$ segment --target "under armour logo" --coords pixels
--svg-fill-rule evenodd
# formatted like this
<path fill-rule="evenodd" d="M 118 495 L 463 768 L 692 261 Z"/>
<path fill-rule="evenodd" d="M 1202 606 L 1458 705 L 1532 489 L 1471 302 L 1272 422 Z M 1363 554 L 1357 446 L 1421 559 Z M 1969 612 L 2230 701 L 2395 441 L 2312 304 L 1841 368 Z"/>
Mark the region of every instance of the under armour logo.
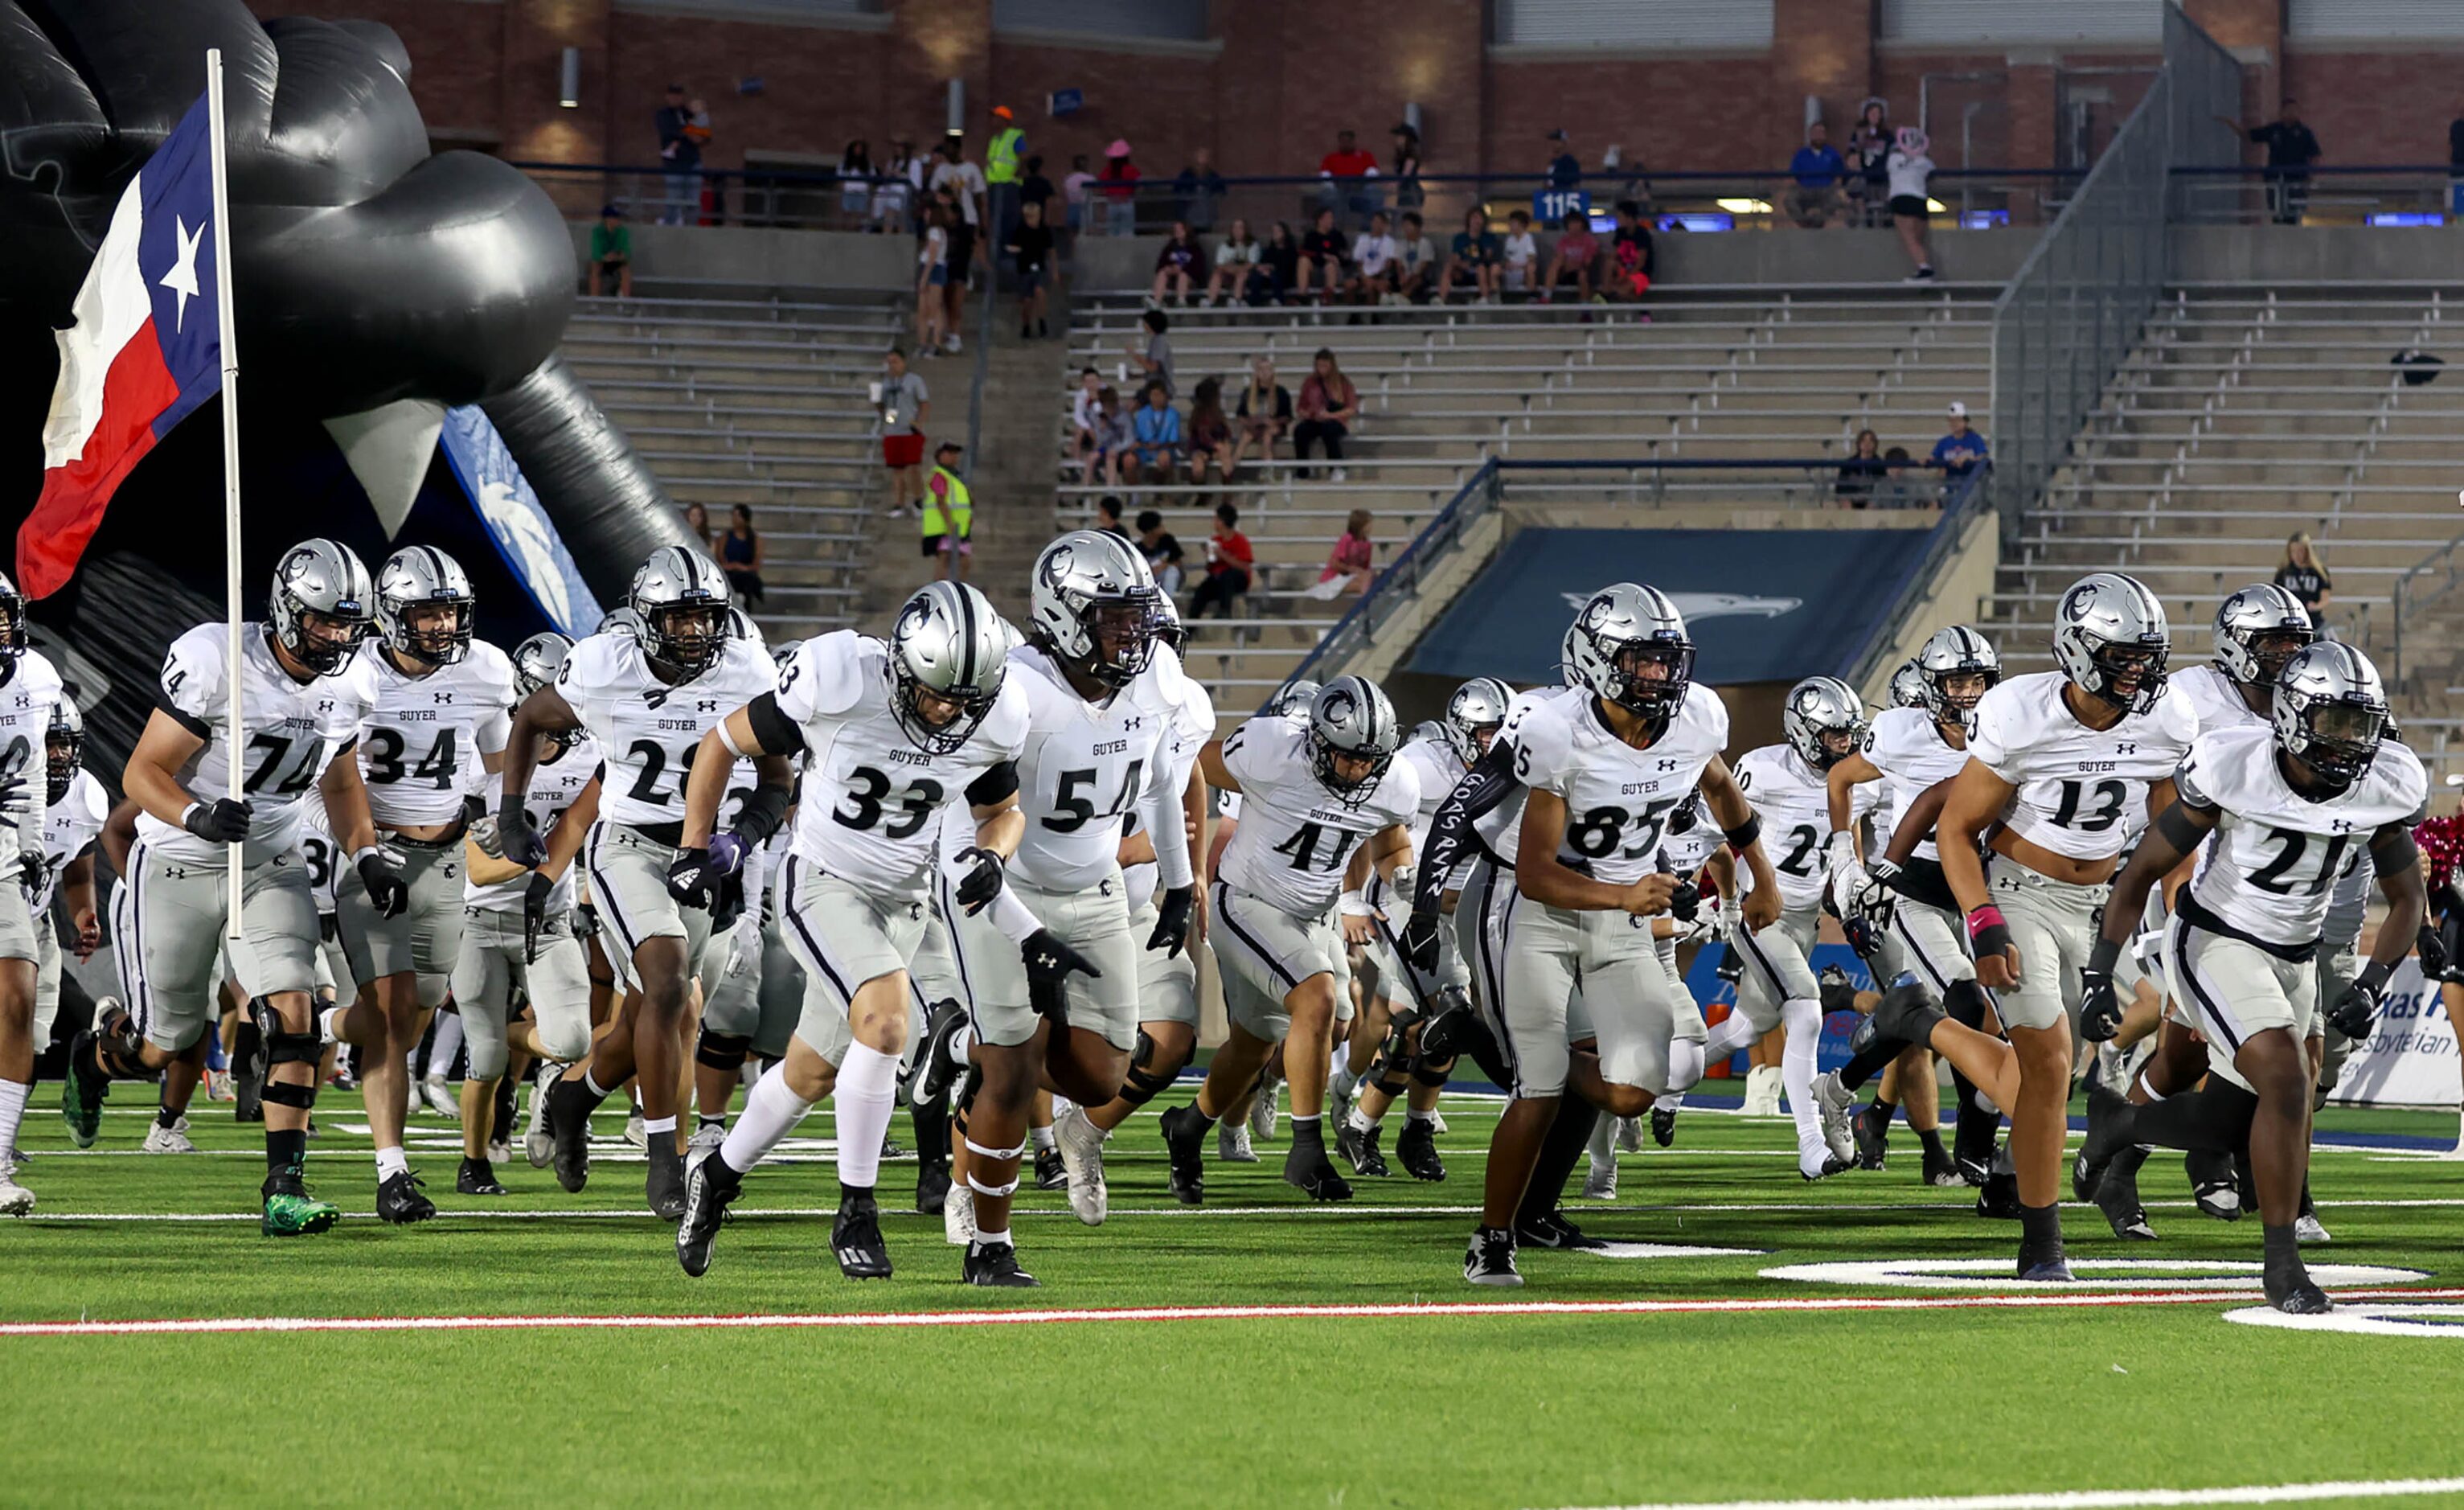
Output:
<path fill-rule="evenodd" d="M 704 699 L 696 702 L 696 711 L 703 713 L 718 712 L 720 704 L 716 699 Z"/>
<path fill-rule="evenodd" d="M 319 713 L 330 713 L 335 710 L 336 703 L 331 699 L 324 699 L 318 702 Z"/>
<path fill-rule="evenodd" d="M 2137 754 L 2138 744 L 2134 742 L 2124 742 L 2117 744 L 2116 753 L 2123 755 Z"/>
<path fill-rule="evenodd" d="M 16 698 L 15 706 L 21 710 L 31 706 L 32 699 L 30 694 L 20 693 Z"/>
<path fill-rule="evenodd" d="M 451 704 L 454 699 L 454 694 L 451 691 L 437 691 L 432 693 L 433 702 L 437 704 Z"/>
<path fill-rule="evenodd" d="M 2338 818 L 2331 821 L 2332 832 L 2337 834 L 2347 834 L 2352 831 L 2353 825 L 2349 819 Z"/>
<path fill-rule="evenodd" d="M 1680 760 L 1663 758 L 1658 762 L 1658 768 L 1662 771 L 1671 771 L 1677 769 L 1681 764 Z"/>

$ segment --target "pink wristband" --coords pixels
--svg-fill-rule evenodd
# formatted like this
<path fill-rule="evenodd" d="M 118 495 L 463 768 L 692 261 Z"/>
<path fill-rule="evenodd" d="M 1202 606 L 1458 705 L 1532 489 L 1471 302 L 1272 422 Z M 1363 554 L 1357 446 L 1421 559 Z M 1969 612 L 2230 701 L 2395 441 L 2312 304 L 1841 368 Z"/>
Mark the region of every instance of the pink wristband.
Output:
<path fill-rule="evenodd" d="M 1967 915 L 1966 920 L 1972 943 L 1990 927 L 2008 927 L 1997 906 L 1988 902 L 1971 910 Z"/>

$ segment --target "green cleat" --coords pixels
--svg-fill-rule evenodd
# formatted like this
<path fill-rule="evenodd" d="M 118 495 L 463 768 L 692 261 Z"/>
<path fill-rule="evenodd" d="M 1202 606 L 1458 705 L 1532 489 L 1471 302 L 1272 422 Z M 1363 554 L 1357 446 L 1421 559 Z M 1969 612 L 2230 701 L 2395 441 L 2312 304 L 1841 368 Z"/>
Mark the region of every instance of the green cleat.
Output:
<path fill-rule="evenodd" d="M 341 1212 L 338 1205 L 313 1198 L 296 1169 L 269 1177 L 264 1186 L 261 1234 L 271 1237 L 285 1237 L 323 1232 L 335 1224 Z"/>
<path fill-rule="evenodd" d="M 78 1148 L 90 1148 L 98 1140 L 103 1103 L 106 1099 L 110 1080 L 95 1067 L 95 1035 L 90 1032 L 77 1034 L 72 1041 L 69 1070 L 62 1080 L 61 1110 L 73 1142 Z"/>

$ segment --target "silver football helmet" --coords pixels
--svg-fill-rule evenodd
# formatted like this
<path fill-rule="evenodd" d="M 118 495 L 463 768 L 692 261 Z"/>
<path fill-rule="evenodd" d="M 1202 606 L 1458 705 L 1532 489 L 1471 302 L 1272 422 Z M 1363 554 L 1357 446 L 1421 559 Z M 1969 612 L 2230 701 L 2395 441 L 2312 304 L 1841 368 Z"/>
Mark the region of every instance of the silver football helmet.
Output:
<path fill-rule="evenodd" d="M 1801 679 L 1788 694 L 1781 713 L 1785 739 L 1814 771 L 1825 771 L 1860 746 L 1867 727 L 1862 701 L 1845 682 L 1823 675 Z M 1832 735 L 1845 735 L 1844 743 L 1833 747 Z"/>
<path fill-rule="evenodd" d="M 766 649 L 766 640 L 757 622 L 740 608 L 730 607 L 727 618 L 727 636 L 732 639 L 746 641 L 758 649 Z"/>
<path fill-rule="evenodd" d="M 555 683 L 574 642 L 560 632 L 548 631 L 531 635 L 517 646 L 510 658 L 514 674 L 517 699 L 526 698 L 543 686 Z"/>
<path fill-rule="evenodd" d="M 2365 775 L 2390 727 L 2389 704 L 2380 675 L 2366 657 L 2349 645 L 2329 641 L 2311 644 L 2291 657 L 2278 675 L 2273 698 L 2272 723 L 2277 746 L 2313 770 L 2332 790 L 2343 791 Z"/>
<path fill-rule="evenodd" d="M 722 655 L 727 636 L 728 586 L 720 568 L 700 552 L 685 546 L 665 546 L 652 553 L 634 576 L 628 595 L 629 605 L 641 621 L 639 637 L 647 655 L 684 672 L 688 678 L 707 669 Z"/>
<path fill-rule="evenodd" d="M 2306 608 L 2285 588 L 2272 584 L 2254 584 L 2224 598 L 2213 622 L 2213 651 L 2215 663 L 2234 681 L 2245 685 L 2272 685 L 2286 664 L 2317 636 Z"/>
<path fill-rule="evenodd" d="M 65 800 L 81 765 L 85 727 L 82 714 L 69 691 L 65 690 L 53 705 L 46 731 L 47 781 L 47 806 L 55 806 Z"/>
<path fill-rule="evenodd" d="M 1621 582 L 1595 592 L 1580 611 L 1568 637 L 1569 657 L 1579 684 L 1602 699 L 1647 718 L 1666 719 L 1683 706 L 1695 662 L 1695 648 L 1673 603 L 1656 588 Z M 1658 676 L 1645 674 L 1656 666 Z"/>
<path fill-rule="evenodd" d="M 0 572 L 0 658 L 13 659 L 22 655 L 31 645 L 26 600 L 9 576 Z"/>
<path fill-rule="evenodd" d="M 1156 614 L 1155 634 L 1157 640 L 1171 648 L 1177 655 L 1184 653 L 1188 637 L 1188 632 L 1170 595 L 1158 590 L 1155 604 Z"/>
<path fill-rule="evenodd" d="M 1891 677 L 1886 696 L 1888 707 L 1925 708 L 1928 706 L 1927 689 L 1924 674 L 1916 659 L 1911 659 L 1901 666 Z"/>
<path fill-rule="evenodd" d="M 1467 681 L 1456 690 L 1446 704 L 1443 725 L 1446 742 L 1466 766 L 1477 763 L 1485 754 L 1489 744 L 1503 724 L 1511 694 L 1503 682 L 1484 676 Z"/>
<path fill-rule="evenodd" d="M 639 614 L 628 605 L 622 606 L 605 614 L 595 630 L 597 633 L 621 633 L 639 641 L 642 636 L 642 621 Z"/>
<path fill-rule="evenodd" d="M 888 639 L 893 715 L 902 731 L 918 748 L 934 755 L 958 751 L 992 711 L 1005 679 L 1010 636 L 1006 625 L 978 588 L 959 583 L 936 579 L 912 596 L 899 612 Z M 941 711 L 938 719 L 921 700 L 929 696 Z"/>
<path fill-rule="evenodd" d="M 1314 680 L 1303 678 L 1287 682 L 1271 694 L 1260 709 L 1261 716 L 1305 715 L 1309 709 L 1322 685 Z"/>
<path fill-rule="evenodd" d="M 2053 641 L 2054 658 L 2064 676 L 2087 693 L 2128 712 L 2145 713 L 2155 707 L 2167 685 L 2166 669 L 2169 655 L 2169 633 L 2163 606 L 2146 587 L 2124 574 L 2099 572 L 2079 580 L 2063 594 L 2057 611 Z"/>
<path fill-rule="evenodd" d="M 1405 736 L 1403 744 L 1428 743 L 1442 744 L 1450 744 L 1445 723 L 1438 720 L 1424 720 L 1412 726 Z"/>
<path fill-rule="evenodd" d="M 1923 679 L 1923 703 L 1938 722 L 1972 728 L 1973 711 L 1987 690 L 1999 683 L 2003 674 L 1998 653 L 1980 632 L 1967 626 L 1953 625 L 1935 632 L 1921 648 L 1913 663 Z M 1954 677 L 1962 683 L 1956 690 L 1950 685 Z"/>
<path fill-rule="evenodd" d="M 377 573 L 376 618 L 385 643 L 397 654 L 436 667 L 460 662 L 468 654 L 475 628 L 475 602 L 467 573 L 449 556 L 431 546 L 410 546 L 394 552 Z M 414 611 L 430 608 L 444 610 L 445 622 L 423 630 L 412 625 Z"/>
<path fill-rule="evenodd" d="M 1575 669 L 1575 651 L 1577 625 L 1570 625 L 1561 640 L 1560 659 L 1558 666 L 1561 683 L 1566 687 L 1579 688 L 1584 684 L 1582 678 Z"/>
<path fill-rule="evenodd" d="M 1345 674 L 1321 687 L 1309 705 L 1309 736 L 1313 772 L 1323 788 L 1348 806 L 1358 806 L 1372 794 L 1399 746 L 1399 726 L 1388 698 L 1376 684 L 1359 677 Z M 1354 779 L 1346 779 L 1334 766 L 1337 756 L 1368 761 L 1368 772 Z"/>
<path fill-rule="evenodd" d="M 801 639 L 788 639 L 774 644 L 768 647 L 775 665 L 783 668 L 787 662 L 805 642 Z"/>
<path fill-rule="evenodd" d="M 284 650 L 318 676 L 331 675 L 341 670 L 374 627 L 374 588 L 364 565 L 346 545 L 319 538 L 293 547 L 277 565 L 270 600 L 270 615 L 276 639 Z"/>
<path fill-rule="evenodd" d="M 1159 593 L 1145 559 L 1129 541 L 1104 531 L 1076 530 L 1057 538 L 1038 556 L 1031 578 L 1032 628 L 1061 663 L 1107 686 L 1124 686 L 1147 668 L 1157 634 Z"/>

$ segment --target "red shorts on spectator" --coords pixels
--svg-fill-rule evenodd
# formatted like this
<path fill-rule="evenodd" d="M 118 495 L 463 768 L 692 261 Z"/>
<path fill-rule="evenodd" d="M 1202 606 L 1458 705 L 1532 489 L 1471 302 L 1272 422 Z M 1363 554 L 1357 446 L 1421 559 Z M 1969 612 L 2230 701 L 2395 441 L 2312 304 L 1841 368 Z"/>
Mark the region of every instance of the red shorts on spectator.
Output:
<path fill-rule="evenodd" d="M 886 466 L 900 468 L 919 466 L 923 459 L 926 437 L 920 433 L 899 435 L 885 435 L 882 440 L 883 456 Z"/>

